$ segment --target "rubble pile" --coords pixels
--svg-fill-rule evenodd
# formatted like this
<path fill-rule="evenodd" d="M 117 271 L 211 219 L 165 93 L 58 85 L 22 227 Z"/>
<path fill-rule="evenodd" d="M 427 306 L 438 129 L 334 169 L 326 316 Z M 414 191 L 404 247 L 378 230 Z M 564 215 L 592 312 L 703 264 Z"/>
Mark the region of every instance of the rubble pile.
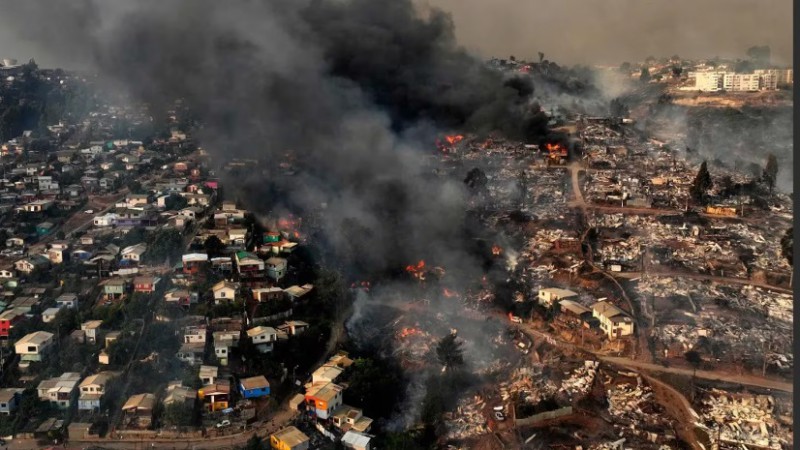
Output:
<path fill-rule="evenodd" d="M 608 410 L 613 420 L 615 429 L 619 436 L 631 441 L 642 441 L 636 444 L 635 448 L 656 448 L 653 444 L 674 440 L 673 434 L 664 432 L 673 428 L 672 420 L 668 418 L 655 400 L 652 389 L 642 379 L 638 374 L 632 373 L 627 376 L 636 376 L 636 385 L 626 382 L 612 385 L 612 380 L 609 376 L 604 383 L 607 387 L 606 393 L 609 405 Z"/>
<path fill-rule="evenodd" d="M 713 440 L 719 439 L 720 442 L 739 445 L 748 445 L 774 449 L 790 448 L 793 440 L 791 432 L 777 422 L 773 413 L 775 402 L 771 396 L 761 395 L 730 395 L 721 390 L 712 389 L 707 397 L 703 399 L 702 420 L 712 430 L 709 434 Z"/>
<path fill-rule="evenodd" d="M 446 438 L 460 440 L 475 437 L 483 434 L 489 432 L 486 419 L 482 411 L 486 404 L 484 399 L 480 395 L 476 395 L 470 398 L 465 398 L 460 401 L 455 411 L 451 412 L 446 412 L 443 417 L 446 429 Z"/>
<path fill-rule="evenodd" d="M 578 367 L 571 375 L 570 377 L 562 381 L 559 393 L 566 394 L 570 401 L 586 395 L 590 391 L 591 387 L 594 382 L 599 365 L 599 361 L 585 361 L 583 366 Z"/>

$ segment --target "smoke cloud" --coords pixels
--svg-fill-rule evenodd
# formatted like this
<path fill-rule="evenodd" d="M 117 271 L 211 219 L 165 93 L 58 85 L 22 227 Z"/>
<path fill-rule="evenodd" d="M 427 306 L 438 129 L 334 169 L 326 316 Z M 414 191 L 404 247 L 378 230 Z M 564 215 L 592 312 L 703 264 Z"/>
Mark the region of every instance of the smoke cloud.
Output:
<path fill-rule="evenodd" d="M 481 55 L 509 55 L 532 60 L 540 50 L 549 59 L 569 64 L 607 64 L 616 66 L 625 61 L 640 61 L 648 56 L 665 57 L 677 54 L 685 58 L 704 58 L 719 57 L 744 58 L 746 49 L 754 45 L 770 45 L 773 62 L 791 66 L 793 59 L 793 3 L 788 0 L 764 2 L 756 0 L 705 0 L 698 2 L 690 0 L 662 1 L 610 0 L 603 1 L 561 0 L 528 1 L 524 0 L 418 0 L 420 5 L 437 7 L 452 13 L 458 41 Z"/>

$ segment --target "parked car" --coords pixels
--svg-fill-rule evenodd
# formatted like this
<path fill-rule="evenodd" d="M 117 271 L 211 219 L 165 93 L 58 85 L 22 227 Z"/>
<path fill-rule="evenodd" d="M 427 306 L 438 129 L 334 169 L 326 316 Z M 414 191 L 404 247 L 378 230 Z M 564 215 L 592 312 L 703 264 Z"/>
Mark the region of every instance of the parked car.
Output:
<path fill-rule="evenodd" d="M 510 318 L 511 322 L 516 323 L 523 323 L 522 318 L 518 317 L 519 316 L 515 316 L 511 315 Z"/>
<path fill-rule="evenodd" d="M 504 410 L 504 406 L 502 405 L 496 405 L 498 406 L 494 406 L 493 409 L 494 411 L 501 412 Z"/>
<path fill-rule="evenodd" d="M 223 420 L 215 425 L 217 429 L 218 428 L 222 428 L 230 426 L 231 424 L 230 420 L 226 420 Z"/>
<path fill-rule="evenodd" d="M 84 213 L 87 214 L 92 214 L 95 212 L 91 209 L 87 209 L 89 210 L 85 210 Z"/>
<path fill-rule="evenodd" d="M 505 420 L 505 418 L 502 412 L 496 411 L 494 413 L 495 420 L 501 421 Z"/>

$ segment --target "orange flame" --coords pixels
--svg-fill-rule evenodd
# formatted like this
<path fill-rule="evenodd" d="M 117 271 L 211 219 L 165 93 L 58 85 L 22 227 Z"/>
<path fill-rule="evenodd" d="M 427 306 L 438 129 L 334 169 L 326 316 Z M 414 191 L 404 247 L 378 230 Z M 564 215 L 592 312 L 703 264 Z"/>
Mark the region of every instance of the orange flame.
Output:
<path fill-rule="evenodd" d="M 464 139 L 464 135 L 447 135 L 449 136 L 445 136 L 445 140 L 452 146 L 458 143 Z"/>
<path fill-rule="evenodd" d="M 493 255 L 496 256 L 497 256 L 501 255 L 503 251 L 502 247 L 501 247 L 497 245 L 493 245 L 491 250 Z"/>
<path fill-rule="evenodd" d="M 567 149 L 559 144 L 558 143 L 554 144 L 547 143 L 546 148 L 551 158 L 562 157 L 567 157 Z"/>
<path fill-rule="evenodd" d="M 452 298 L 457 296 L 458 294 L 457 292 L 449 290 L 450 289 L 444 288 L 443 291 L 443 295 L 447 298 Z"/>
<path fill-rule="evenodd" d="M 415 335 L 419 335 L 423 334 L 421 330 L 415 328 L 405 327 L 398 334 L 399 338 L 404 338 Z"/>
<path fill-rule="evenodd" d="M 410 273 L 416 273 L 420 272 L 425 269 L 425 264 L 424 260 L 420 260 L 416 265 L 410 265 L 406 266 L 405 270 Z"/>

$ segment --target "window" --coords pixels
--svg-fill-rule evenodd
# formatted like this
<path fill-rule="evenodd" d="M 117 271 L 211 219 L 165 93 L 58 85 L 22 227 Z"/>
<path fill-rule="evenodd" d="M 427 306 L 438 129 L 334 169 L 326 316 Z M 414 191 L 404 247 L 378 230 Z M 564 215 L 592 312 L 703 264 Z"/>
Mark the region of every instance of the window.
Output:
<path fill-rule="evenodd" d="M 35 346 L 28 346 L 27 351 L 30 352 L 35 352 L 37 351 L 37 347 Z"/>
<path fill-rule="evenodd" d="M 5 403 L 0 403 L 0 408 L 7 408 L 7 404 Z"/>

